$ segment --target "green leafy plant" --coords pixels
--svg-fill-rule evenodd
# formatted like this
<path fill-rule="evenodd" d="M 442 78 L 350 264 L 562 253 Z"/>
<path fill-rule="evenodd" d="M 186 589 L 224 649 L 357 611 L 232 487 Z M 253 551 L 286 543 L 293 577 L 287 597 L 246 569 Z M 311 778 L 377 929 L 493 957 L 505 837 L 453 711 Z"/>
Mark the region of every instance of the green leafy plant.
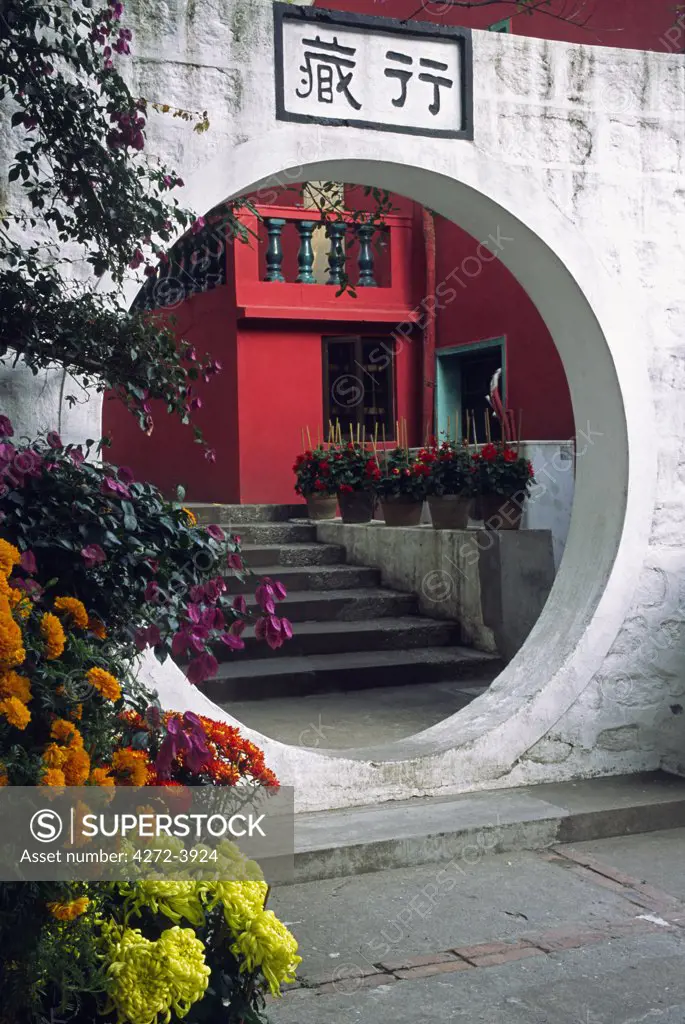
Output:
<path fill-rule="evenodd" d="M 330 446 L 329 455 L 331 466 L 331 478 L 337 492 L 343 494 L 358 491 L 374 491 L 381 474 L 377 458 L 368 448 L 350 442 L 345 445 Z"/>
<path fill-rule="evenodd" d="M 461 495 L 470 495 L 472 491 L 472 465 L 469 455 L 469 450 L 466 445 L 450 440 L 438 443 L 434 437 L 428 445 L 419 451 L 416 463 L 412 471 L 424 480 L 428 496 Z"/>
<path fill-rule="evenodd" d="M 475 495 L 497 494 L 508 497 L 521 493 L 527 495 L 534 480 L 534 472 L 531 462 L 519 454 L 518 447 L 501 442 L 496 444 L 489 443 L 476 450 L 471 457 L 471 493 Z"/>
<path fill-rule="evenodd" d="M 296 457 L 293 468 L 296 478 L 295 490 L 297 494 L 307 497 L 314 495 L 328 496 L 336 493 L 336 487 L 332 473 L 331 450 L 320 446 L 312 450 L 307 450 Z"/>
<path fill-rule="evenodd" d="M 380 453 L 379 460 L 381 475 L 374 486 L 381 499 L 406 498 L 418 501 L 423 501 L 427 494 L 427 479 L 423 472 L 416 472 L 417 461 L 406 448 L 399 447 L 389 453 Z"/>

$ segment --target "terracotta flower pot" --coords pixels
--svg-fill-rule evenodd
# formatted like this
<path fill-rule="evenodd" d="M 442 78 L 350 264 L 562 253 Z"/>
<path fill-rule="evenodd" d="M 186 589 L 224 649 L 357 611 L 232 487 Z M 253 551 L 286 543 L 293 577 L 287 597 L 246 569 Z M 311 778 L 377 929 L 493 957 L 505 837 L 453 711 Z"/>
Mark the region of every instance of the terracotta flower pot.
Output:
<path fill-rule="evenodd" d="M 343 522 L 347 524 L 361 524 L 370 522 L 373 515 L 375 500 L 373 493 L 369 491 L 358 491 L 346 492 L 338 491 L 338 501 Z"/>
<path fill-rule="evenodd" d="M 312 494 L 307 497 L 307 502 L 308 518 L 315 521 L 322 520 L 329 520 L 336 517 L 338 500 L 336 495 Z"/>
<path fill-rule="evenodd" d="M 404 527 L 418 526 L 420 524 L 423 501 L 401 495 L 399 496 L 390 496 L 382 498 L 380 502 L 384 517 L 387 526 Z"/>
<path fill-rule="evenodd" d="M 483 521 L 486 529 L 493 530 L 519 530 L 521 523 L 525 498 L 519 493 L 514 496 L 506 496 L 495 494 L 480 495 L 478 502 L 478 515 Z"/>
<path fill-rule="evenodd" d="M 470 497 L 463 495 L 447 495 L 439 496 L 435 495 L 428 497 L 428 502 L 434 529 L 442 529 L 463 530 L 467 528 L 472 502 Z"/>

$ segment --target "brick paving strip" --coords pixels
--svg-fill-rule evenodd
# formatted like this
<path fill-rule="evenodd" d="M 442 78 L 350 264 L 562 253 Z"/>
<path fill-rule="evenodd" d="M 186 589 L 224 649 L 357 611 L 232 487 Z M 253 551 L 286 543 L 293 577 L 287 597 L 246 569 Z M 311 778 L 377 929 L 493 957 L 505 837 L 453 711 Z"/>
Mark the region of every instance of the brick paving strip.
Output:
<path fill-rule="evenodd" d="M 685 930 L 685 902 L 666 892 L 623 873 L 589 856 L 569 849 L 554 848 L 539 854 L 541 858 L 573 872 L 587 881 L 620 894 L 643 912 L 630 920 L 622 920 L 591 929 L 584 929 L 576 924 L 510 941 L 479 944 L 419 955 L 399 957 L 364 966 L 353 964 L 340 965 L 331 978 L 316 982 L 301 981 L 287 987 L 286 992 L 295 988 L 310 990 L 314 994 L 350 994 L 403 981 L 497 966 L 533 957 L 544 956 L 622 938 L 661 931 L 665 927 L 679 927 Z"/>

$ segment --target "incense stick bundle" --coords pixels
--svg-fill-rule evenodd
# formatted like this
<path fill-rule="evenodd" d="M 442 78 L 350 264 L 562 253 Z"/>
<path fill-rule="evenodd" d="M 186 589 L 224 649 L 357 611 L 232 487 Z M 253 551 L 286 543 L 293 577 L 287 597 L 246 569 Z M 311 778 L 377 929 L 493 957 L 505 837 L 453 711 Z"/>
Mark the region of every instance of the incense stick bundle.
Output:
<path fill-rule="evenodd" d="M 305 448 L 304 427 L 301 427 L 301 433 L 302 449 L 304 452 Z"/>
<path fill-rule="evenodd" d="M 485 411 L 485 434 L 487 443 L 491 443 L 490 419 L 489 415 L 489 411 L 487 408 Z"/>
<path fill-rule="evenodd" d="M 308 447 L 311 451 L 312 446 L 311 437 L 309 429 L 307 425 L 306 430 L 308 441 Z"/>

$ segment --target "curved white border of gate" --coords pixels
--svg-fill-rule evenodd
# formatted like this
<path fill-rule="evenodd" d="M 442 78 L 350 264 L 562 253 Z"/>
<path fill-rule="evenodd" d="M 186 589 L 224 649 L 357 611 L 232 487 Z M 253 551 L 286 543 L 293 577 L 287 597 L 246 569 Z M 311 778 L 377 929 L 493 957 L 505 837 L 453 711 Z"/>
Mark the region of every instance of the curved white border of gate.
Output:
<path fill-rule="evenodd" d="M 183 200 L 197 210 L 207 211 L 228 197 L 271 185 L 308 180 L 334 180 L 375 185 L 408 196 L 450 219 L 479 239 L 499 239 L 498 245 L 486 242 L 524 287 L 546 321 L 562 358 L 570 387 L 579 439 L 576 495 L 566 553 L 546 608 L 521 651 L 486 693 L 462 711 L 422 733 L 371 750 L 323 751 L 289 746 L 242 727 L 266 751 L 267 761 L 286 784 L 295 784 L 298 810 L 317 809 L 426 795 L 437 795 L 508 784 L 506 777 L 521 756 L 562 718 L 601 666 L 626 617 L 648 543 L 656 476 L 656 448 L 645 356 L 628 316 L 632 303 L 604 268 L 602 256 L 522 169 L 499 163 L 477 148 L 448 141 L 414 141 L 362 130 L 290 125 L 226 150 L 187 183 Z M 160 666 L 147 656 L 141 674 L 158 687 L 165 705 L 182 710 L 193 709 L 233 723 L 234 719 L 191 687 L 175 664 Z M 606 216 L 621 218 L 621 209 L 612 209 Z"/>

